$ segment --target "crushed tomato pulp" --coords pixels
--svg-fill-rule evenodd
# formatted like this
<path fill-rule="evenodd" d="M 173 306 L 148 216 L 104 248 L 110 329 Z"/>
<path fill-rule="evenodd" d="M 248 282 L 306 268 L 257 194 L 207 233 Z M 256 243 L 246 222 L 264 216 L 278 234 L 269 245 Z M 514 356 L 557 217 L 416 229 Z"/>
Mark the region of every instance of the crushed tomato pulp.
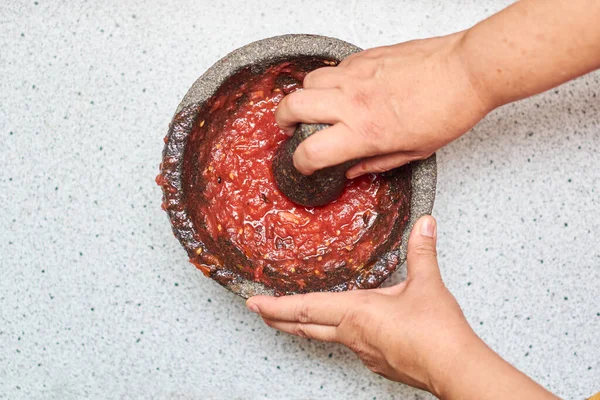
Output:
<path fill-rule="evenodd" d="M 381 254 L 381 244 L 395 245 L 399 237 L 392 238 L 395 243 L 387 243 L 398 214 L 398 204 L 387 200 L 391 182 L 381 176 L 369 174 L 350 181 L 340 199 L 321 207 L 309 208 L 296 205 L 279 192 L 272 176 L 272 160 L 278 146 L 288 138 L 279 128 L 275 121 L 274 110 L 285 95 L 300 88 L 305 75 L 317 65 L 335 63 L 327 60 L 317 59 L 309 62 L 281 62 L 266 68 L 260 75 L 250 75 L 241 83 L 232 86 L 209 101 L 207 112 L 198 118 L 186 154 L 194 160 L 184 167 L 184 185 L 187 189 L 187 211 L 196 225 L 206 228 L 197 234 L 207 247 L 219 250 L 194 263 L 224 265 L 249 279 L 261 282 L 282 292 L 329 289 L 359 274 L 363 268 Z"/>

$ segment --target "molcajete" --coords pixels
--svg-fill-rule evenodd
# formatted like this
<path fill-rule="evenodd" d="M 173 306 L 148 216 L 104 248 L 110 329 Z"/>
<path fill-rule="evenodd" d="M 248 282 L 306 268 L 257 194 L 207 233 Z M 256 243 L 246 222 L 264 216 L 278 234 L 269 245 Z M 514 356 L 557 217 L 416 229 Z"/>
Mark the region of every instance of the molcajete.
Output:
<path fill-rule="evenodd" d="M 234 51 L 216 63 L 193 84 L 179 106 L 168 131 L 157 183 L 163 188 L 163 207 L 167 212 L 175 235 L 186 251 L 192 263 L 206 275 L 244 298 L 258 294 L 280 295 L 316 291 L 337 291 L 377 287 L 405 260 L 408 236 L 414 223 L 420 216 L 430 213 L 434 202 L 436 179 L 435 156 L 382 174 L 349 181 L 341 198 L 323 207 L 303 208 L 286 200 L 274 184 L 270 165 L 277 148 L 285 139 L 280 136 L 272 114 L 276 106 L 286 93 L 300 88 L 305 73 L 321 66 L 334 65 L 360 48 L 333 38 L 310 35 L 284 35 L 255 42 Z"/>

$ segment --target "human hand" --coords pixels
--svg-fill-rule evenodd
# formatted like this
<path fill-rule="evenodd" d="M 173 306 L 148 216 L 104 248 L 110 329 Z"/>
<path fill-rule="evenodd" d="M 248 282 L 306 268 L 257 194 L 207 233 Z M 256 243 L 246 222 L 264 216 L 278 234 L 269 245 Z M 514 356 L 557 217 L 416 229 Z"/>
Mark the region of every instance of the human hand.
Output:
<path fill-rule="evenodd" d="M 435 392 L 437 379 L 441 380 L 463 350 L 480 342 L 469 326 L 457 302 L 442 281 L 436 258 L 436 222 L 430 215 L 418 220 L 411 234 L 408 246 L 408 268 L 406 281 L 393 287 L 370 290 L 358 290 L 340 293 L 315 293 L 282 297 L 254 296 L 246 302 L 250 309 L 259 313 L 269 326 L 296 335 L 326 341 L 342 343 L 355 352 L 369 369 L 390 379 Z"/>
<path fill-rule="evenodd" d="M 369 172 L 383 172 L 417 159 L 424 159 L 441 147 L 465 133 L 490 111 L 491 107 L 484 103 L 476 92 L 462 61 L 460 50 L 463 32 L 447 36 L 408 42 L 392 46 L 371 49 L 352 55 L 344 60 L 336 67 L 324 67 L 309 73 L 304 80 L 304 90 L 297 91 L 285 97 L 276 109 L 276 118 L 280 127 L 291 135 L 297 122 L 333 124 L 332 127 L 316 133 L 300 144 L 294 155 L 294 166 L 304 174 L 360 157 L 364 160 L 347 171 L 348 179 Z"/>
<path fill-rule="evenodd" d="M 363 158 L 362 162 L 347 170 L 348 179 L 367 172 L 382 172 L 414 160 L 425 158 L 441 147 L 462 135 L 494 108 L 542 92 L 600 67 L 600 29 L 597 22 L 600 17 L 600 3 L 592 0 L 524 0 L 515 3 L 467 30 L 450 35 L 367 50 L 350 56 L 337 66 L 317 69 L 306 76 L 303 90 L 292 93 L 282 100 L 276 112 L 276 119 L 282 129 L 291 134 L 296 123 L 328 123 L 334 126 L 316 133 L 301 143 L 294 153 L 294 166 L 305 174 L 352 159 Z"/>
<path fill-rule="evenodd" d="M 258 313 L 269 326 L 294 335 L 325 341 L 344 344 L 357 354 L 369 369 L 387 378 L 429 391 L 441 398 L 504 399 L 508 398 L 557 399 L 552 394 L 502 359 L 473 332 L 455 299 L 442 282 L 436 255 L 436 221 L 430 216 L 424 216 L 417 221 L 409 237 L 407 260 L 407 279 L 397 286 L 368 290 L 357 290 L 339 293 L 314 293 L 280 297 L 256 296 L 247 300 L 248 309 Z"/>

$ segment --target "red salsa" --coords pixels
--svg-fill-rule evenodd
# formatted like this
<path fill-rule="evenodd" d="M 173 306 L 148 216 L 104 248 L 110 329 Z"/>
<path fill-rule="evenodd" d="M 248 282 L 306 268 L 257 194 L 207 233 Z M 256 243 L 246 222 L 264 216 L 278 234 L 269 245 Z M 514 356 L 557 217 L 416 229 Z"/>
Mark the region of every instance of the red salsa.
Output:
<path fill-rule="evenodd" d="M 242 81 L 230 85 L 208 101 L 204 111 L 196 120 L 186 151 L 186 159 L 192 160 L 183 165 L 183 185 L 186 189 L 186 210 L 195 225 L 203 228 L 196 231 L 196 236 L 205 245 L 196 252 L 199 257 L 191 260 L 209 276 L 216 269 L 225 267 L 249 279 L 261 282 L 281 293 L 315 290 L 328 290 L 360 274 L 362 269 L 372 264 L 382 253 L 398 244 L 400 236 L 394 227 L 400 211 L 399 201 L 406 202 L 406 198 L 390 195 L 393 179 L 371 174 L 349 181 L 340 199 L 321 207 L 310 208 L 295 205 L 276 188 L 272 173 L 272 160 L 278 146 L 288 138 L 276 124 L 274 114 L 278 104 L 285 95 L 300 88 L 304 75 L 314 68 L 336 62 L 322 59 L 311 59 L 301 62 L 287 61 L 266 67 L 259 75 L 249 71 Z"/>

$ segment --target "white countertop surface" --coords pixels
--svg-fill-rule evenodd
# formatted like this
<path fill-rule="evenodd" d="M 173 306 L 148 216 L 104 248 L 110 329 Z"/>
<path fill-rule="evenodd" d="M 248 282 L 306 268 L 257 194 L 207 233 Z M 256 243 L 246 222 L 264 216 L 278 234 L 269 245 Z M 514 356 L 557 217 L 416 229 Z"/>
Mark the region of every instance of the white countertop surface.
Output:
<path fill-rule="evenodd" d="M 365 48 L 448 33 L 466 28 L 511 2 L 507 1 L 289 1 L 285 2 L 181 1 L 7 1 L 0 6 L 0 200 L 0 399 L 160 398 L 203 399 L 429 399 L 430 395 L 372 374 L 344 347 L 278 334 L 245 309 L 244 302 L 205 277 L 192 266 L 171 233 L 166 214 L 160 209 L 161 192 L 154 183 L 167 127 L 178 103 L 194 80 L 222 55 L 251 41 L 284 33 L 313 33 L 338 37 Z M 580 399 L 600 390 L 600 73 L 594 73 L 545 94 L 496 110 L 467 135 L 438 153 L 439 183 L 434 215 L 439 219 L 439 253 L 444 277 L 478 334 L 501 355 L 561 397 Z"/>

